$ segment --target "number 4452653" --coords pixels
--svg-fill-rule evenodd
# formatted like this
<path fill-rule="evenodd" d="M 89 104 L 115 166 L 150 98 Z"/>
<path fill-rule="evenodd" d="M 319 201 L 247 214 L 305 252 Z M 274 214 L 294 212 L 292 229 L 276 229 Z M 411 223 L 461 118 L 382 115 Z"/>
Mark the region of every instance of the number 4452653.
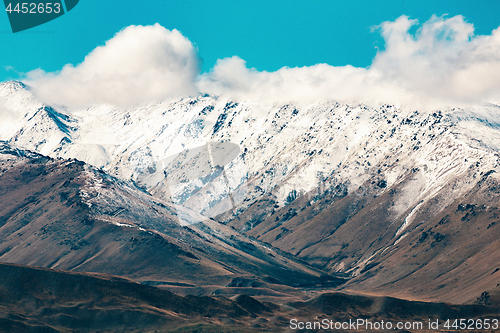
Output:
<path fill-rule="evenodd" d="M 32 14 L 39 14 L 46 13 L 48 14 L 53 13 L 57 14 L 61 12 L 61 3 L 21 3 L 23 4 L 17 3 L 13 9 L 10 2 L 6 8 L 7 13 L 17 12 L 15 13 Z"/>
<path fill-rule="evenodd" d="M 491 329 L 495 330 L 499 329 L 499 319 L 457 319 L 453 320 L 447 319 L 443 326 L 447 329 L 466 330 L 464 329 L 472 330 Z"/>

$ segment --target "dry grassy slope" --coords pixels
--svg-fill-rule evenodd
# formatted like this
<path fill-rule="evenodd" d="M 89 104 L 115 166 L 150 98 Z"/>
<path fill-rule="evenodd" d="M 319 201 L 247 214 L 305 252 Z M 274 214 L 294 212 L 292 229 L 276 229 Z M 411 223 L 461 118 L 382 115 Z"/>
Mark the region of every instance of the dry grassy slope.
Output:
<path fill-rule="evenodd" d="M 472 191 L 457 199 L 438 215 L 434 216 L 417 215 L 411 227 L 411 232 L 395 246 L 389 247 L 385 252 L 373 258 L 373 262 L 379 264 L 353 280 L 347 288 L 370 290 L 374 292 L 389 292 L 397 296 L 412 297 L 419 295 L 421 299 L 438 299 L 457 303 L 474 301 L 485 291 L 498 287 L 500 280 L 500 236 L 500 208 L 499 204 L 500 184 L 496 173 L 484 175 Z"/>
<path fill-rule="evenodd" d="M 413 302 L 394 298 L 352 295 L 337 293 L 325 293 L 306 302 L 292 302 L 283 307 L 270 303 L 263 303 L 243 294 L 231 299 L 223 297 L 182 297 L 170 292 L 139 284 L 129 279 L 109 275 L 81 273 L 9 264 L 0 264 L 0 310 L 2 314 L 0 330 L 4 332 L 143 332 L 217 332 L 221 333 L 266 332 L 290 332 L 290 319 L 295 318 L 300 321 L 323 320 L 345 321 L 363 318 L 372 321 L 426 321 L 430 319 L 467 318 L 496 318 L 499 313 L 499 308 L 480 305 L 454 305 L 442 303 Z"/>
<path fill-rule="evenodd" d="M 158 234 L 142 232 L 134 228 L 121 227 L 95 219 L 91 215 L 87 206 L 82 203 L 79 193 L 84 169 L 83 163 L 72 163 L 51 160 L 41 157 L 37 159 L 26 159 L 2 162 L 2 167 L 7 169 L 0 177 L 0 193 L 3 203 L 0 209 L 0 255 L 0 261 L 56 268 L 86 271 L 104 272 L 135 277 L 152 275 L 190 280 L 198 278 L 198 274 L 219 274 L 225 270 L 206 260 L 201 260 L 174 243 L 169 242 Z M 188 266 L 197 266 L 198 272 L 190 272 Z M 183 273 L 179 274 L 183 266 Z"/>
<path fill-rule="evenodd" d="M 207 234 L 209 228 L 200 226 L 185 228 L 178 226 L 167 207 L 155 204 L 144 194 L 121 185 L 108 176 L 88 167 L 82 162 L 49 159 L 40 155 L 26 156 L 16 156 L 17 152 L 7 153 L 3 152 L 0 167 L 0 261 L 70 270 L 98 272 L 127 276 L 141 281 L 180 282 L 195 286 L 211 284 L 224 286 L 239 276 L 253 276 L 292 285 L 319 282 L 320 272 L 284 258 L 273 252 L 246 242 L 236 235 L 229 237 L 228 243 Z M 139 227 L 141 219 L 150 224 L 148 229 Z"/>
<path fill-rule="evenodd" d="M 411 170 L 401 182 L 387 189 L 378 197 L 378 183 L 366 183 L 362 189 L 348 195 L 340 188 L 327 194 L 313 205 L 309 204 L 312 194 L 305 195 L 282 209 L 274 212 L 260 221 L 251 208 L 240 216 L 239 225 L 254 223 L 255 227 L 246 233 L 303 259 L 330 272 L 341 272 L 354 276 L 343 288 L 381 295 L 391 295 L 413 299 L 450 301 L 460 303 L 474 301 L 485 291 L 495 288 L 500 282 L 499 261 L 500 213 L 499 209 L 500 183 L 494 172 L 483 174 L 471 191 L 447 205 L 443 204 L 449 190 L 463 185 L 461 177 L 447 184 L 430 200 L 419 206 L 406 228 L 399 233 L 396 233 L 414 207 L 409 207 L 407 212 L 398 218 L 394 218 L 393 208 L 408 183 L 419 177 L 419 170 Z M 435 214 L 436 206 L 443 210 L 439 214 Z M 263 200 L 254 205 L 263 204 Z"/>
<path fill-rule="evenodd" d="M 52 332 L 56 330 L 62 332 L 76 331 L 81 332 L 119 332 L 124 331 L 143 332 L 158 329 L 166 331 L 177 327 L 195 323 L 208 324 L 212 321 L 208 318 L 222 316 L 237 319 L 250 316 L 255 312 L 270 311 L 268 307 L 257 301 L 253 301 L 254 312 L 249 311 L 235 301 L 224 298 L 196 297 L 182 297 L 169 292 L 152 287 L 144 286 L 128 279 L 103 275 L 95 275 L 6 264 L 0 264 L 0 306 L 4 318 L 12 329 L 6 332 L 25 332 L 34 327 L 44 327 L 43 331 Z M 18 331 L 15 327 L 25 327 Z"/>

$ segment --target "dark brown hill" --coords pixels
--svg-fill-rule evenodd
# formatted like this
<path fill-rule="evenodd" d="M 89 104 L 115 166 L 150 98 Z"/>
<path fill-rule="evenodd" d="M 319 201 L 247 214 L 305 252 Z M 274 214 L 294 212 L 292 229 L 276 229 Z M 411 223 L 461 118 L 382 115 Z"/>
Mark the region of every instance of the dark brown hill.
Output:
<path fill-rule="evenodd" d="M 212 221 L 182 227 L 176 220 L 175 210 L 170 206 L 133 187 L 81 162 L 74 160 L 56 160 L 3 145 L 0 164 L 0 261 L 59 269 L 120 275 L 157 285 L 182 285 L 196 287 L 211 285 L 226 286 L 234 279 L 241 276 L 252 277 L 266 284 L 262 279 L 285 285 L 311 285 L 323 283 L 319 278 L 321 272 L 280 254 L 240 235 L 231 229 Z"/>
<path fill-rule="evenodd" d="M 353 295 L 338 293 L 325 293 L 306 302 L 295 302 L 282 306 L 271 303 L 263 303 L 244 294 L 232 299 L 217 297 L 180 296 L 165 290 L 140 284 L 130 279 L 102 274 L 91 274 L 9 264 L 0 264 L 0 332 L 11 333 L 40 332 L 208 332 L 231 333 L 282 332 L 316 332 L 320 330 L 291 330 L 293 319 L 302 322 L 345 322 L 351 320 L 363 319 L 372 322 L 379 321 L 422 323 L 423 331 L 429 331 L 426 326 L 429 319 L 439 319 L 442 331 L 446 318 L 497 318 L 500 313 L 500 308 L 482 305 L 457 305 L 408 301 L 394 298 Z M 360 333 L 367 330 L 360 326 Z"/>
<path fill-rule="evenodd" d="M 233 318 L 251 317 L 251 313 L 235 302 L 225 298 L 195 297 L 181 297 L 170 292 L 153 287 L 145 286 L 128 279 L 98 274 L 94 275 L 0 263 L 0 305 L 4 320 L 2 332 L 51 332 L 60 331 L 97 332 L 146 331 L 157 329 L 167 330 L 180 326 L 184 326 L 193 322 L 210 324 L 210 318 L 222 316 Z"/>

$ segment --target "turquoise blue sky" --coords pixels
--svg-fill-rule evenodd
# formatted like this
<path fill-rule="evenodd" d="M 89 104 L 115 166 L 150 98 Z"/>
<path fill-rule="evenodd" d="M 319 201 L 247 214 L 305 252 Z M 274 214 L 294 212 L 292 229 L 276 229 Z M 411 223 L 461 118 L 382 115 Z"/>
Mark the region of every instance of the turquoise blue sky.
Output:
<path fill-rule="evenodd" d="M 222 0 L 204 1 L 184 0 L 180 1 L 158 0 L 129 1 L 103 0 L 81 0 L 77 7 L 62 17 L 38 27 L 15 34 L 11 32 L 6 13 L 0 15 L 0 37 L 1 41 L 0 62 L 0 81 L 19 78 L 20 74 L 39 68 L 48 72 L 58 70 L 68 63 L 79 64 L 89 52 L 109 39 L 117 32 L 130 25 L 147 25 L 158 23 L 168 29 L 177 29 L 197 47 L 202 63 L 202 72 L 208 72 L 219 59 L 236 55 L 245 60 L 248 67 L 253 67 L 261 71 L 274 71 L 284 66 L 309 66 L 319 63 L 325 63 L 335 66 L 352 65 L 358 67 L 369 66 L 378 49 L 383 49 L 383 39 L 371 28 L 385 21 L 392 21 L 404 14 L 423 23 L 433 14 L 453 16 L 459 14 L 464 16 L 467 22 L 474 24 L 476 34 L 488 34 L 500 25 L 500 1 L 420 1 L 398 0 L 370 1 L 351 0 L 347 1 L 327 0 L 258 0 L 246 1 Z"/>

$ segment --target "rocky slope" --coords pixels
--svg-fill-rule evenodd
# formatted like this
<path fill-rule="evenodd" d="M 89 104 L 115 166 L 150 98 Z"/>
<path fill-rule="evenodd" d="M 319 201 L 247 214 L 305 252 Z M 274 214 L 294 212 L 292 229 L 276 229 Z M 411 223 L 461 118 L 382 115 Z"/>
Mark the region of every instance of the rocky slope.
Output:
<path fill-rule="evenodd" d="M 11 147 L 3 142 L 0 147 L 0 261 L 69 270 L 106 273 L 124 276 L 155 285 L 180 286 L 195 288 L 210 285 L 223 287 L 231 283 L 234 279 L 246 277 L 260 282 L 262 294 L 265 290 L 267 283 L 279 283 L 285 285 L 312 285 L 329 281 L 324 278 L 320 280 L 322 272 L 297 261 L 282 256 L 275 250 L 240 235 L 230 228 L 211 221 L 183 226 L 178 223 L 176 212 L 170 203 L 165 203 L 81 161 L 55 159 Z M 195 213 L 187 211 L 186 216 L 190 214 L 196 218 Z"/>

